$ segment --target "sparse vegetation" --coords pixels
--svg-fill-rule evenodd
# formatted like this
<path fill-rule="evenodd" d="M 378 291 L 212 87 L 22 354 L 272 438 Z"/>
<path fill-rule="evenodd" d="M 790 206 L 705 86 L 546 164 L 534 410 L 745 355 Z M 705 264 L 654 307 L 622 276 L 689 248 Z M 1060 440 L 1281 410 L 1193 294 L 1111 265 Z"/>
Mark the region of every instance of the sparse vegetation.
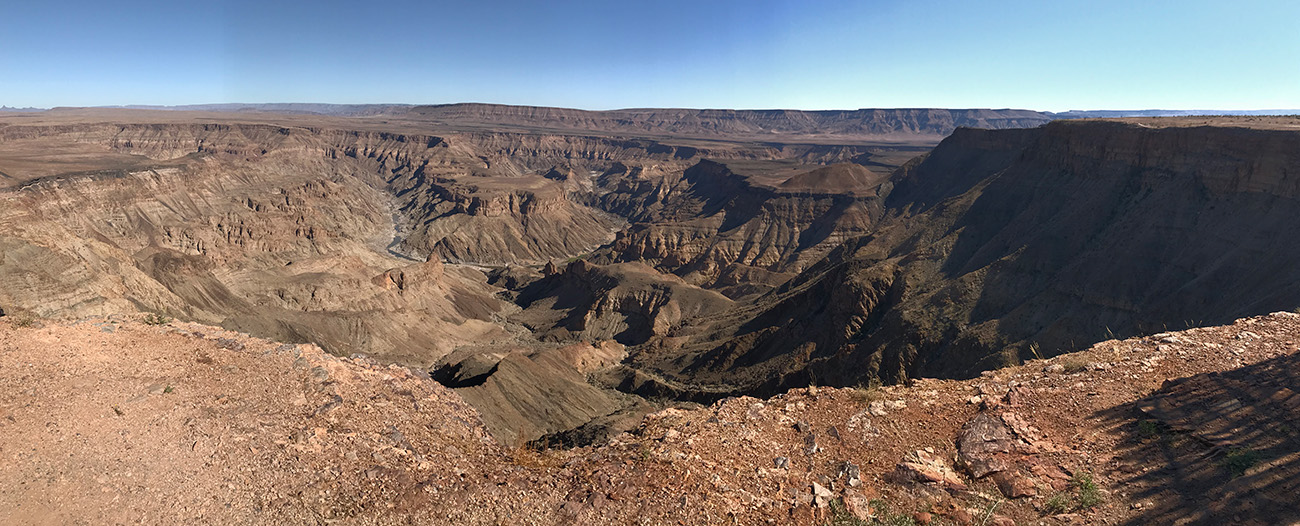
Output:
<path fill-rule="evenodd" d="M 904 512 L 893 513 L 887 501 L 879 499 L 874 499 L 870 501 L 869 507 L 876 512 L 873 521 L 867 524 L 886 526 L 915 526 L 915 521 L 911 514 Z"/>
<path fill-rule="evenodd" d="M 1229 450 L 1222 461 L 1223 466 L 1231 473 L 1234 478 L 1244 475 L 1246 471 L 1260 462 L 1262 458 L 1259 452 L 1249 448 L 1239 447 L 1234 447 Z"/>
<path fill-rule="evenodd" d="M 871 520 L 862 520 L 852 514 L 841 499 L 833 499 L 829 505 L 830 517 L 825 526 L 916 526 L 916 521 L 911 514 L 904 512 L 893 513 L 887 502 L 881 499 L 873 499 L 869 501 L 868 506 L 874 514 Z"/>
<path fill-rule="evenodd" d="M 1145 438 L 1152 438 L 1160 435 L 1161 433 L 1160 428 L 1157 422 L 1153 420 L 1142 420 L 1137 423 L 1137 430 L 1140 437 Z"/>
<path fill-rule="evenodd" d="M 1057 515 L 1069 512 L 1072 504 L 1068 493 L 1064 492 L 1060 492 L 1052 496 L 1044 505 L 1043 510 L 1046 515 Z"/>
<path fill-rule="evenodd" d="M 147 325 L 154 326 L 166 325 L 173 321 L 171 317 L 156 313 L 148 313 L 142 318 L 142 322 Z"/>
<path fill-rule="evenodd" d="M 854 388 L 851 395 L 854 401 L 864 404 L 868 404 L 879 399 L 880 395 L 879 389 L 880 385 L 879 381 L 874 381 L 864 386 L 860 385 Z"/>
<path fill-rule="evenodd" d="M 990 504 L 981 517 L 980 526 L 983 526 L 989 524 L 996 510 L 1004 501 L 1004 498 Z"/>
<path fill-rule="evenodd" d="M 1067 359 L 1062 360 L 1061 364 L 1064 368 L 1064 374 L 1075 374 L 1087 370 L 1088 366 L 1088 362 L 1081 357 L 1073 356 Z"/>
<path fill-rule="evenodd" d="M 1072 478 L 1071 485 L 1077 493 L 1078 498 L 1079 508 L 1084 510 L 1093 508 L 1102 502 L 1102 496 L 1099 488 L 1095 483 L 1091 474 L 1084 472 L 1076 472 Z"/>
<path fill-rule="evenodd" d="M 916 526 L 916 521 L 912 516 L 904 513 L 899 513 L 897 514 L 887 515 L 877 519 L 872 523 L 884 526 Z"/>
<path fill-rule="evenodd" d="M 1069 487 L 1066 491 L 1060 492 L 1052 496 L 1043 506 L 1043 514 L 1048 515 L 1055 515 L 1075 511 L 1084 511 L 1098 506 L 1104 499 L 1100 489 L 1096 484 L 1091 474 L 1086 472 L 1076 472 L 1071 479 Z"/>
<path fill-rule="evenodd" d="M 9 317 L 12 325 L 17 328 L 30 328 L 36 326 L 36 317 L 30 313 L 26 312 L 23 312 Z"/>
<path fill-rule="evenodd" d="M 868 526 L 870 523 L 859 519 L 849 512 L 841 499 L 835 499 L 830 502 L 830 519 L 825 526 Z"/>
<path fill-rule="evenodd" d="M 512 464 L 526 469 L 539 470 L 551 469 L 558 466 L 558 459 L 550 453 L 546 445 L 521 443 L 516 446 L 507 450 L 508 461 Z"/>
<path fill-rule="evenodd" d="M 1182 449 L 1187 447 L 1191 447 L 1194 443 L 1192 439 L 1188 438 L 1185 433 L 1166 433 L 1161 436 L 1162 441 L 1165 446 L 1174 449 Z"/>

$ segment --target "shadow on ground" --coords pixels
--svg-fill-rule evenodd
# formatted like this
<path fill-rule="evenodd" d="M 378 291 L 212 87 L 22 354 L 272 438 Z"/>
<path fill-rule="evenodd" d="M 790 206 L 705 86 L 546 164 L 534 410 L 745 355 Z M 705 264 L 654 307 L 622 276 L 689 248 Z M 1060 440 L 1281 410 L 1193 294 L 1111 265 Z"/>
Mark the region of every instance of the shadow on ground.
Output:
<path fill-rule="evenodd" d="M 1175 525 L 1263 525 L 1300 524 L 1300 354 L 1291 354 L 1227 372 L 1204 374 L 1167 382 L 1149 397 L 1102 412 L 1099 416 L 1128 436 L 1117 459 L 1114 491 L 1125 492 L 1138 509 L 1128 525 L 1168 524 Z"/>

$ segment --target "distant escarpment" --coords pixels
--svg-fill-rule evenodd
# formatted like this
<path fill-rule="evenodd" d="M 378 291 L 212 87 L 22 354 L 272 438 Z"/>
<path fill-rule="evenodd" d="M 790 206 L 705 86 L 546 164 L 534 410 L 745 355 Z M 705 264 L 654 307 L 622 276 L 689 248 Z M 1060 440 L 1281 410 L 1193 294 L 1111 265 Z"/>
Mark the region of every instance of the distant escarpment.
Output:
<path fill-rule="evenodd" d="M 871 109 L 815 111 L 781 110 L 639 109 L 592 111 L 558 108 L 480 104 L 452 104 L 435 106 L 415 106 L 410 111 L 413 115 L 449 124 L 522 127 L 561 130 L 577 130 L 633 136 L 669 135 L 732 139 L 750 139 L 766 137 L 807 136 L 873 138 L 944 137 L 960 126 L 998 129 L 1034 127 L 1053 120 L 1049 114 L 1026 110 L 1002 109 Z"/>
<path fill-rule="evenodd" d="M 892 177 L 893 188 L 885 202 L 889 212 L 871 234 L 845 244 L 750 307 L 700 319 L 663 340 L 662 350 L 632 358 L 639 368 L 702 388 L 765 393 L 807 382 L 836 385 L 900 382 L 919 377 L 965 377 L 1039 355 L 1050 356 L 1112 337 L 1226 322 L 1241 316 L 1300 307 L 1300 226 L 1293 220 L 1300 212 L 1300 132 L 1212 127 L 1156 128 L 1115 122 L 1059 122 L 1035 130 L 959 130 L 927 156 L 904 167 Z"/>

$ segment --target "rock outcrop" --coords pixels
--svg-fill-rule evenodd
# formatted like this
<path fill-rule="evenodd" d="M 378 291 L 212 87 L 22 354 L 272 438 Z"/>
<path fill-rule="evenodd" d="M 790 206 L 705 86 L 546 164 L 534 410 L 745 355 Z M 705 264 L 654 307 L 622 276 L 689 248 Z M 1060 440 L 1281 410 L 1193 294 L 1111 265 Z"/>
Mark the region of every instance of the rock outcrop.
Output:
<path fill-rule="evenodd" d="M 520 292 L 516 301 L 525 309 L 511 318 L 530 328 L 540 339 L 560 341 L 574 340 L 614 340 L 626 345 L 642 344 L 656 337 L 662 337 L 692 318 L 732 307 L 732 302 L 721 294 L 690 285 L 672 275 L 663 275 L 641 263 L 623 263 L 605 266 L 578 260 L 571 263 L 562 271 L 533 282 Z"/>
<path fill-rule="evenodd" d="M 441 382 L 451 387 L 469 403 L 480 410 L 487 428 L 500 443 L 514 445 L 523 444 L 549 435 L 582 427 L 602 417 L 608 417 L 637 405 L 638 399 L 612 389 L 597 387 L 587 381 L 588 375 L 616 364 L 627 356 L 624 347 L 614 342 L 601 342 L 597 344 L 573 344 L 557 348 L 525 349 L 464 350 L 449 357 L 448 362 L 432 374 Z M 637 418 L 646 410 L 623 417 L 634 427 Z M 622 422 L 611 422 L 605 425 L 616 425 Z"/>

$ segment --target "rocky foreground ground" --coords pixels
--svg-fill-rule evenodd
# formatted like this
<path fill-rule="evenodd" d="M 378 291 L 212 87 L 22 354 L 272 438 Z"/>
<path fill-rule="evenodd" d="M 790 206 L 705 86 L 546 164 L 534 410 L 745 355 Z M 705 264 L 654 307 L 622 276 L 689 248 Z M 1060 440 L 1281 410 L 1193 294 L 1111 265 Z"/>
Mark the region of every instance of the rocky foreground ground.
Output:
<path fill-rule="evenodd" d="M 62 323 L 0 318 L 0 524 L 1201 524 L 1287 524 L 1300 520 L 1296 492 L 1300 487 L 1300 375 L 1300 315 L 1283 312 L 1212 327 L 1100 343 L 1080 352 L 987 373 L 970 381 L 918 380 L 906 386 L 852 389 L 800 388 L 770 399 L 730 398 L 708 407 L 670 409 L 651 414 L 638 429 L 591 448 L 541 450 L 493 441 L 473 408 L 419 371 L 327 355 L 314 346 L 281 344 L 202 325 L 109 317 Z"/>

